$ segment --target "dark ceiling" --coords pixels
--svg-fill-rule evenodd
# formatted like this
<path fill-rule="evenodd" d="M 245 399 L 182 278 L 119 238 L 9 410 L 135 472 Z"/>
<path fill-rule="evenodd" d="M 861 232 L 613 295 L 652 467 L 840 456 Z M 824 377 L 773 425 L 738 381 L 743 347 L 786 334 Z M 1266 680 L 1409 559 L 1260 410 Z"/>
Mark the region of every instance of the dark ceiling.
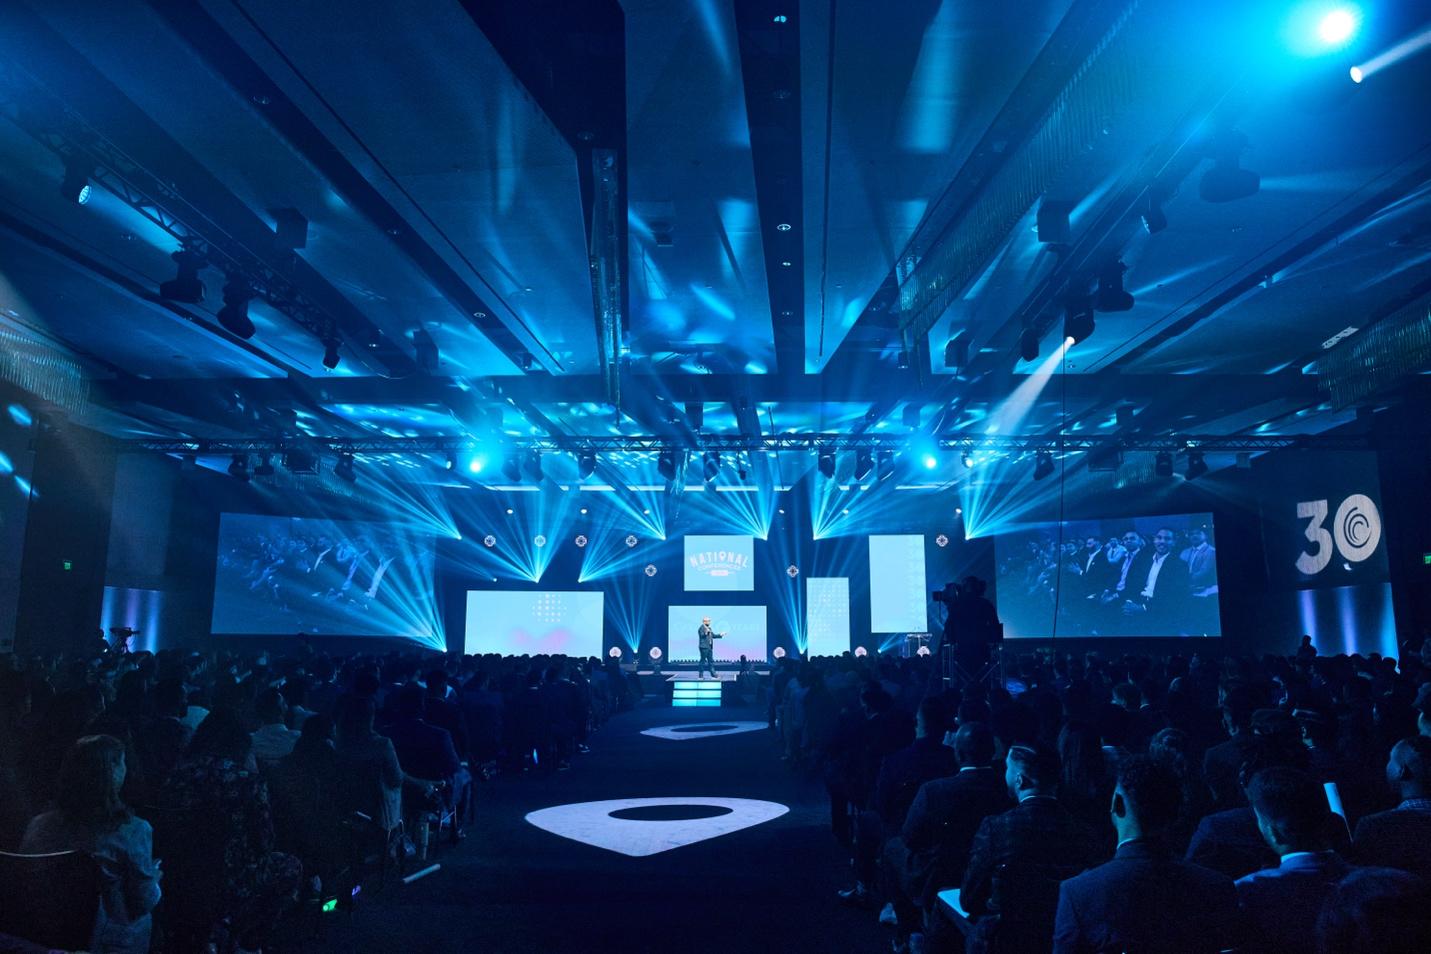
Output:
<path fill-rule="evenodd" d="M 1322 434 L 1344 426 L 1362 406 L 1423 392 L 1425 361 L 1348 392 L 1337 350 L 1359 347 L 1376 362 L 1372 328 L 1431 320 L 1431 54 L 1406 59 L 1354 85 L 1346 69 L 1426 28 L 1407 4 L 1362 0 L 1360 32 L 1336 50 L 1294 35 L 1315 0 L 1022 0 L 1018 3 L 726 0 L 148 0 L 13 0 L 0 11 L 0 324 L 76 362 L 89 382 L 89 405 L 70 412 L 120 437 L 488 437 L 510 441 L 651 438 L 681 446 L 806 434 L 918 434 L 956 438 L 1064 433 L 1103 437 Z M 1096 314 L 1096 332 L 1057 359 L 1066 309 L 1084 302 L 1111 268 L 1135 298 L 1130 310 Z M 175 303 L 159 295 L 184 241 L 208 254 L 202 303 Z M 1206 202 L 1199 188 L 1220 154 L 1261 175 L 1259 191 L 1231 202 Z M 255 334 L 245 341 L 220 327 L 226 281 L 252 284 Z M 60 194 L 67 164 L 91 173 L 87 203 Z M 301 248 L 275 239 L 278 222 L 297 213 L 308 224 Z M 946 366 L 946 344 L 957 335 L 968 351 L 963 367 Z M 324 339 L 340 343 L 337 368 L 323 367 Z M 1039 358 L 1020 360 L 1020 339 L 1039 338 Z"/>

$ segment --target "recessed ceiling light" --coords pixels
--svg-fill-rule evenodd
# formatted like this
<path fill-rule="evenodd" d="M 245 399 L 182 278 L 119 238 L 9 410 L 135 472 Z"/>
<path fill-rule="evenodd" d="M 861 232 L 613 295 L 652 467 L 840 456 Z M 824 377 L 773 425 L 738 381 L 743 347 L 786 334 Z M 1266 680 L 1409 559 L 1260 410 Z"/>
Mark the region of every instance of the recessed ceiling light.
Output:
<path fill-rule="evenodd" d="M 789 309 L 785 309 L 781 311 L 782 316 L 789 317 L 794 313 Z"/>
<path fill-rule="evenodd" d="M 789 260 L 785 260 L 781 262 L 782 267 L 790 267 L 794 264 Z"/>
<path fill-rule="evenodd" d="M 776 14 L 773 18 L 773 22 L 777 24 L 785 24 L 788 20 L 787 16 L 783 14 Z"/>
<path fill-rule="evenodd" d="M 777 230 L 783 232 L 787 232 L 791 230 L 792 226 L 788 223 L 781 223 L 776 226 Z"/>

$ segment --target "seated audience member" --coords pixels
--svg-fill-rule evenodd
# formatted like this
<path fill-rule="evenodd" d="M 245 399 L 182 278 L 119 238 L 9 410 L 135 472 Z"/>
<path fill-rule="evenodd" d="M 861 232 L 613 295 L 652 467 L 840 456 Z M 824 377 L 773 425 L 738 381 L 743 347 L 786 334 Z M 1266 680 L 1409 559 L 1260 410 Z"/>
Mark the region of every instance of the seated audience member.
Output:
<path fill-rule="evenodd" d="M 189 708 L 187 693 L 179 679 L 167 679 L 158 683 L 153 690 L 153 719 L 136 732 L 135 747 L 149 791 L 145 795 L 146 803 L 153 803 L 182 757 L 194 731 L 184 720 Z"/>
<path fill-rule="evenodd" d="M 1221 703 L 1222 725 L 1228 736 L 1227 740 L 1211 747 L 1205 752 L 1202 774 L 1208 785 L 1216 808 L 1222 810 L 1245 804 L 1244 794 L 1239 783 L 1239 770 L 1257 744 L 1251 728 L 1252 716 L 1257 707 L 1256 697 L 1251 688 L 1243 685 L 1233 685 L 1228 688 Z"/>
<path fill-rule="evenodd" d="M 1362 818 L 1356 827 L 1352 848 L 1353 859 L 1360 864 L 1384 866 L 1406 870 L 1431 880 L 1431 737 L 1417 736 L 1402 740 L 1393 748 L 1386 769 L 1388 785 L 1400 800 L 1396 808 Z"/>
<path fill-rule="evenodd" d="M 925 782 L 919 789 L 905 817 L 901 833 L 887 842 L 883 858 L 886 879 L 902 938 L 918 928 L 918 911 L 932 907 L 937 891 L 961 884 L 975 832 L 985 817 L 1007 810 L 1010 800 L 1005 779 L 991 767 L 995 739 L 985 723 L 965 722 L 954 735 L 954 753 L 960 767 L 954 775 Z"/>
<path fill-rule="evenodd" d="M 461 699 L 468 745 L 467 757 L 473 765 L 496 761 L 500 755 L 503 736 L 503 697 L 494 687 L 490 672 L 478 671 L 465 685 Z"/>
<path fill-rule="evenodd" d="M 293 749 L 300 735 L 300 731 L 289 729 L 286 724 L 287 705 L 279 690 L 270 688 L 259 695 L 255 703 L 255 712 L 260 722 L 260 728 L 251 734 L 253 756 L 260 765 L 270 765 L 287 756 Z"/>
<path fill-rule="evenodd" d="M 1099 863 L 1103 859 L 1094 834 L 1058 803 L 1056 795 L 1060 774 L 1059 760 L 1052 751 L 1042 746 L 1014 744 L 1007 751 L 1005 780 L 1009 794 L 1017 803 L 1013 809 L 984 818 L 976 832 L 961 889 L 960 903 L 974 921 L 967 950 L 1046 950 L 1053 932 L 1058 882 Z"/>
<path fill-rule="evenodd" d="M 1315 927 L 1318 954 L 1423 954 L 1431 949 L 1431 886 L 1423 879 L 1399 869 L 1366 867 L 1355 869 L 1328 893 Z"/>
<path fill-rule="evenodd" d="M 334 808 L 337 780 L 332 720 L 327 715 L 311 715 L 304 723 L 300 736 L 291 753 L 280 760 L 270 772 L 276 838 L 281 848 L 299 856 L 306 869 L 328 881 L 340 857 L 343 844 L 339 814 Z"/>
<path fill-rule="evenodd" d="M 134 817 L 119 796 L 127 770 L 122 743 L 109 736 L 93 735 L 80 738 L 67 752 L 60 771 L 56 810 L 39 815 L 29 823 L 19 850 L 36 854 L 77 850 L 92 855 L 101 871 L 102 896 L 90 950 L 120 954 L 145 954 L 149 949 L 152 921 L 150 913 L 159 901 L 161 871 L 152 856 L 152 830 L 147 821 Z"/>
<path fill-rule="evenodd" d="M 1414 703 L 1416 714 L 1416 722 L 1418 734 L 1422 737 L 1431 737 L 1431 683 L 1426 683 L 1420 686 Z M 1422 655 L 1427 655 L 1427 647 L 1431 647 L 1431 637 L 1423 643 Z"/>
<path fill-rule="evenodd" d="M 449 732 L 454 746 L 460 758 L 466 758 L 468 744 L 463 716 L 459 706 L 449 693 L 449 677 L 443 669 L 433 668 L 425 676 L 424 721 Z"/>
<path fill-rule="evenodd" d="M 223 904 L 229 905 L 243 947 L 256 949 L 279 915 L 294 902 L 301 877 L 301 867 L 296 857 L 274 850 L 274 833 L 267 785 L 257 772 L 252 755 L 252 741 L 236 711 L 216 707 L 196 729 L 188 751 L 170 779 L 160 798 L 164 808 L 196 816 L 205 833 L 222 844 L 223 869 L 220 880 Z"/>
<path fill-rule="evenodd" d="M 372 819 L 384 832 L 392 832 L 402 820 L 401 801 L 403 773 L 393 742 L 374 730 L 376 707 L 372 696 L 352 695 L 340 701 L 335 737 L 336 766 L 343 803 L 366 813 L 377 812 Z M 369 804 L 371 793 L 354 791 L 354 783 L 365 776 L 378 780 L 377 804 Z"/>
<path fill-rule="evenodd" d="M 1158 731 L 1149 742 L 1148 755 L 1169 766 L 1179 778 L 1182 795 L 1178 818 L 1166 834 L 1167 843 L 1179 857 L 1184 856 L 1192 835 L 1200 820 L 1207 812 L 1210 801 L 1210 796 L 1194 762 L 1190 757 L 1191 741 L 1184 730 L 1169 727 Z"/>
<path fill-rule="evenodd" d="M 1236 897 L 1230 878 L 1174 858 L 1165 837 L 1178 818 L 1182 782 L 1169 766 L 1145 756 L 1131 756 L 1122 765 L 1112 798 L 1111 816 L 1119 844 L 1113 860 L 1061 883 L 1053 947 L 1058 952 L 1109 951 L 1140 951 L 1217 952 L 1232 946 L 1237 929 Z"/>
<path fill-rule="evenodd" d="M 1259 951 L 1304 952 L 1315 944 L 1315 921 L 1327 893 L 1351 871 L 1350 866 L 1328 846 L 1329 812 L 1323 788 L 1311 775 L 1289 768 L 1271 768 L 1258 773 L 1246 789 L 1262 836 L 1281 861 L 1277 867 L 1260 870 L 1244 876 L 1236 882 L 1238 901 L 1245 915 L 1253 946 Z"/>
<path fill-rule="evenodd" d="M 464 807 L 470 784 L 470 776 L 461 764 L 450 734 L 445 730 L 424 721 L 424 692 L 421 686 L 407 685 L 398 692 L 395 707 L 396 718 L 387 733 L 392 742 L 405 775 L 422 782 L 446 783 L 450 794 L 450 804 L 459 808 Z M 454 838 L 462 837 L 460 826 L 453 825 Z"/>

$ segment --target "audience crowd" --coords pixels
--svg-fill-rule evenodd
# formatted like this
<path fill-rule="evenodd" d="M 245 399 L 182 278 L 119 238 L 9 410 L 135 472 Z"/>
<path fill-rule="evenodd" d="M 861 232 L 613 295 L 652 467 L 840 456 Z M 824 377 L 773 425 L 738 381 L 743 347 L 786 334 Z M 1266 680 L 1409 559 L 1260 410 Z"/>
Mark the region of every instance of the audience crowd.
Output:
<path fill-rule="evenodd" d="M 1108 951 L 1427 952 L 1431 945 L 1431 647 L 1431 637 L 1401 658 L 1317 655 L 1307 639 L 1292 657 L 1236 658 L 1005 654 L 1003 680 L 950 687 L 930 659 L 785 659 L 773 674 L 768 716 L 788 762 L 829 791 L 833 835 L 850 854 L 855 885 L 839 893 L 842 902 L 866 907 L 895 928 L 895 951 L 1058 952 Z"/>
<path fill-rule="evenodd" d="M 271 940 L 276 926 L 325 901 L 350 903 L 363 882 L 426 852 L 430 835 L 460 841 L 467 820 L 478 816 L 476 784 L 500 772 L 557 772 L 585 749 L 588 732 L 639 697 L 639 684 L 612 661 L 550 657 L 363 655 L 335 659 L 304 646 L 292 656 L 187 653 L 107 653 L 60 659 L 0 657 L 0 850 L 31 855 L 77 850 L 95 859 L 100 901 L 89 949 L 104 952 L 255 950 Z M 32 950 L 20 939 L 0 939 L 0 952 Z"/>

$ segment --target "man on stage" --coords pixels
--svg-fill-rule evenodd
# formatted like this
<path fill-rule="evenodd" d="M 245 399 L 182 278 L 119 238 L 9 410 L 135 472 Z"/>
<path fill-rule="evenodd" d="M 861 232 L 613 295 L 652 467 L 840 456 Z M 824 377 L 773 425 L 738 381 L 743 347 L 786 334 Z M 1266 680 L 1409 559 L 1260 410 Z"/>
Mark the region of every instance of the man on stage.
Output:
<path fill-rule="evenodd" d="M 711 627 L 711 617 L 704 617 L 698 632 L 699 661 L 698 668 L 698 678 L 704 678 L 708 666 L 712 679 L 716 676 L 713 657 L 713 639 L 722 638 L 726 633 L 715 633 Z"/>

